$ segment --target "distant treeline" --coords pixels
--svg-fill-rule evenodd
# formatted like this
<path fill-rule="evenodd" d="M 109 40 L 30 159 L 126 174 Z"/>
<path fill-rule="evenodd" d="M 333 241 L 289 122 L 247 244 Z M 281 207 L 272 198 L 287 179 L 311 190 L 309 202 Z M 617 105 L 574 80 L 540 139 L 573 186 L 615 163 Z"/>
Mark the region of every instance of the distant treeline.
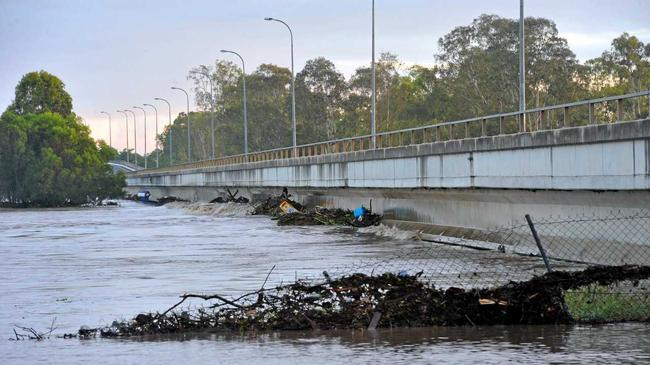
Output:
<path fill-rule="evenodd" d="M 377 100 L 377 130 L 384 131 L 419 126 L 518 109 L 518 21 L 493 15 L 482 15 L 467 26 L 457 27 L 438 41 L 439 50 L 434 56 L 436 66 L 404 66 L 394 53 L 381 53 L 376 68 Z M 525 22 L 526 44 L 526 99 L 528 108 L 562 103 L 595 97 L 650 89 L 650 45 L 645 45 L 635 37 L 626 33 L 612 41 L 611 48 L 598 57 L 580 64 L 565 39 L 560 37 L 554 22 L 543 18 L 527 18 Z M 348 80 L 339 72 L 331 61 L 319 56 L 306 62 L 305 68 L 296 74 L 297 144 L 367 134 L 370 130 L 371 68 L 359 67 Z M 211 153 L 210 120 L 214 118 L 216 129 L 216 156 L 222 156 L 243 153 L 242 71 L 234 62 L 218 60 L 212 65 L 200 65 L 189 71 L 188 78 L 194 82 L 195 101 L 199 111 L 191 112 L 192 160 L 208 159 Z M 289 69 L 271 64 L 263 64 L 246 76 L 248 94 L 249 150 L 254 151 L 291 146 L 291 74 Z M 174 161 L 181 162 L 187 161 L 187 130 L 185 114 L 181 114 L 158 136 L 162 167 L 168 163 L 169 135 L 173 134 Z M 641 114 L 648 101 L 637 101 L 629 108 L 632 113 Z"/>

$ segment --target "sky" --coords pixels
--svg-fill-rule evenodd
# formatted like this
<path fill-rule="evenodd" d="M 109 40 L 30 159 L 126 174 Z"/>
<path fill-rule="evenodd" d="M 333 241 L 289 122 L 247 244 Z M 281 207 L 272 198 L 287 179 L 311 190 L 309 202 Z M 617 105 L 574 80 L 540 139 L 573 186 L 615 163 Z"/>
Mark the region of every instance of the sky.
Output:
<path fill-rule="evenodd" d="M 371 55 L 371 0 L 183 0 L 0 0 L 0 111 L 13 101 L 15 86 L 26 72 L 46 70 L 62 79 L 73 98 L 74 110 L 90 126 L 94 137 L 109 140 L 108 119 L 100 111 L 110 112 L 113 122 L 112 144 L 119 149 L 125 148 L 125 117 L 115 110 L 129 108 L 137 113 L 138 152 L 142 152 L 144 129 L 142 112 L 131 107 L 149 103 L 159 106 L 159 128 L 168 121 L 166 104 L 154 101 L 154 97 L 166 98 L 172 103 L 172 118 L 185 109 L 185 95 L 169 88 L 175 86 L 191 89 L 192 85 L 186 78 L 190 68 L 202 64 L 212 64 L 216 58 L 238 61 L 227 55 L 219 53 L 219 49 L 232 49 L 243 55 L 248 73 L 264 62 L 290 67 L 290 47 L 288 30 L 278 23 L 263 21 L 264 17 L 276 17 L 289 23 L 294 32 L 296 73 L 300 71 L 308 59 L 323 56 L 333 61 L 339 70 L 348 76 L 357 68 L 369 64 Z M 375 0 L 376 52 L 390 51 L 397 54 L 406 66 L 416 64 L 433 65 L 438 39 L 457 26 L 466 25 L 481 14 L 493 14 L 514 19 L 519 17 L 519 0 Z M 581 61 L 596 57 L 608 48 L 612 39 L 624 32 L 635 35 L 644 42 L 650 42 L 650 0 L 526 0 L 525 8 L 526 16 L 549 18 L 556 22 L 560 35 L 567 39 L 570 47 Z M 155 136 L 153 109 L 147 111 L 147 140 L 151 150 Z M 132 136 L 132 117 L 128 133 Z"/>

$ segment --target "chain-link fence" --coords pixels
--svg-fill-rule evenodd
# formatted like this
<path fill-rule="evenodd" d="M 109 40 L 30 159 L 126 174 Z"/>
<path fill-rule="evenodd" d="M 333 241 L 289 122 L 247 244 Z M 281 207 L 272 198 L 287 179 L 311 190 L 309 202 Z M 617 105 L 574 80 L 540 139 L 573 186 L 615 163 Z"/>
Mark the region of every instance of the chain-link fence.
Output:
<path fill-rule="evenodd" d="M 327 274 L 332 277 L 339 277 L 356 273 L 379 275 L 388 272 L 411 275 L 421 273 L 420 278 L 435 287 L 445 289 L 454 287 L 466 289 L 492 288 L 505 285 L 512 281 L 525 281 L 550 271 L 580 271 L 592 266 L 611 267 L 626 265 L 650 266 L 650 209 L 630 214 L 614 212 L 606 216 L 555 217 L 531 218 L 529 223 L 522 217 L 521 223 L 510 227 L 486 231 L 478 231 L 461 238 L 438 235 L 421 234 L 422 241 L 420 245 L 404 250 L 393 256 L 335 269 Z M 622 280 L 610 285 L 600 285 L 596 283 L 565 292 L 565 299 L 569 312 L 578 321 L 650 320 L 650 280 L 632 281 Z M 540 246 L 547 256 L 548 268 L 543 259 Z M 533 228 L 538 235 L 539 243 L 534 239 Z"/>
<path fill-rule="evenodd" d="M 324 272 L 319 278 L 303 279 L 273 288 L 262 289 L 229 299 L 219 295 L 185 294 L 180 301 L 162 313 L 140 314 L 130 321 L 115 322 L 109 327 L 79 331 L 79 337 L 105 336 L 114 337 L 211 329 L 244 331 L 248 329 L 287 330 L 432 326 L 568 323 L 572 319 L 583 322 L 594 321 L 650 320 L 650 231 L 650 210 L 632 214 L 617 213 L 606 216 L 559 218 L 537 218 L 526 216 L 522 223 L 511 227 L 484 232 L 476 231 L 464 238 L 421 234 L 422 240 L 417 246 L 402 250 L 398 255 Z M 210 306 L 187 311 L 178 307 L 193 299 L 212 301 Z"/>

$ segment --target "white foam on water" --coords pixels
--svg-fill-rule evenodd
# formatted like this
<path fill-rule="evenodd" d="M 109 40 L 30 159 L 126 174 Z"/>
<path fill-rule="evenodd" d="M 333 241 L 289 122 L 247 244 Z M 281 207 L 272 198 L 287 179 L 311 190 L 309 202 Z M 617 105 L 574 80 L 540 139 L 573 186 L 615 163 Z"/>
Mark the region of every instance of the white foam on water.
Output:
<path fill-rule="evenodd" d="M 369 233 L 374 234 L 379 236 L 388 237 L 400 240 L 408 240 L 419 239 L 419 232 L 415 231 L 402 230 L 394 226 L 390 227 L 383 224 L 378 224 L 380 225 L 361 228 L 359 228 L 359 232 L 364 233 Z"/>
<path fill-rule="evenodd" d="M 231 203 L 233 202 L 223 203 L 202 203 L 198 202 L 194 203 L 182 202 L 172 202 L 164 206 L 170 208 L 182 209 L 189 214 L 218 216 L 227 217 L 243 217 L 251 214 L 254 208 L 249 204 Z"/>

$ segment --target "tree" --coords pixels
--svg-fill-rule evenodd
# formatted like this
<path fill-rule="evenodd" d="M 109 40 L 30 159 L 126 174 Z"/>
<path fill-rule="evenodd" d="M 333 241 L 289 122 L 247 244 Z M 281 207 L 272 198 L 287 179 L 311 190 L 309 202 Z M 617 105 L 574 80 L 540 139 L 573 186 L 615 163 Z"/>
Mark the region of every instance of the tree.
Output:
<path fill-rule="evenodd" d="M 63 116 L 67 116 L 72 114 L 72 98 L 64 89 L 65 85 L 59 78 L 45 71 L 39 71 L 37 72 L 31 72 L 23 76 L 15 90 L 15 98 L 13 103 L 8 107 L 7 111 L 12 111 L 18 115 L 33 114 L 48 112 L 58 113 Z"/>
<path fill-rule="evenodd" d="M 597 95 L 611 95 L 627 93 L 650 89 L 650 44 L 645 44 L 636 37 L 632 36 L 627 33 L 624 33 L 612 41 L 610 50 L 603 52 L 601 56 L 588 61 L 586 63 L 589 68 L 590 76 L 590 87 L 595 91 Z"/>
<path fill-rule="evenodd" d="M 439 52 L 436 57 L 444 66 L 440 68 L 440 76 L 444 81 L 449 94 L 450 109 L 444 119 L 456 119 L 518 109 L 518 21 L 493 15 L 482 15 L 467 26 L 457 27 L 439 40 Z M 568 47 L 567 41 L 559 36 L 555 23 L 547 19 L 539 18 L 525 18 L 526 86 L 527 106 L 532 107 L 555 104 L 578 98 L 585 93 L 579 82 L 581 69 L 574 54 Z"/>
<path fill-rule="evenodd" d="M 33 206 L 59 206 L 69 204 L 81 204 L 90 200 L 121 196 L 126 181 L 123 174 L 114 174 L 107 162 L 117 156 L 117 151 L 107 145 L 104 141 L 96 142 L 90 137 L 89 130 L 70 109 L 65 115 L 49 111 L 37 113 L 18 114 L 11 108 L 0 117 L 0 172 L 0 201 Z M 49 93 L 36 87 L 32 91 L 32 95 L 45 95 Z M 55 106 L 56 102 L 42 98 L 39 104 Z M 22 100 L 17 94 L 16 100 Z M 56 77 L 48 74 L 51 79 Z"/>
<path fill-rule="evenodd" d="M 342 103 L 346 87 L 345 77 L 337 71 L 333 63 L 322 57 L 307 61 L 302 71 L 297 74 L 296 79 L 297 121 L 297 131 L 298 139 L 301 144 L 333 139 L 336 137 L 337 127 L 337 121 L 342 117 Z"/>
<path fill-rule="evenodd" d="M 269 64 L 261 64 L 252 74 L 247 76 L 248 104 L 249 151 L 263 150 L 291 146 L 290 92 L 291 72 L 287 68 Z"/>

